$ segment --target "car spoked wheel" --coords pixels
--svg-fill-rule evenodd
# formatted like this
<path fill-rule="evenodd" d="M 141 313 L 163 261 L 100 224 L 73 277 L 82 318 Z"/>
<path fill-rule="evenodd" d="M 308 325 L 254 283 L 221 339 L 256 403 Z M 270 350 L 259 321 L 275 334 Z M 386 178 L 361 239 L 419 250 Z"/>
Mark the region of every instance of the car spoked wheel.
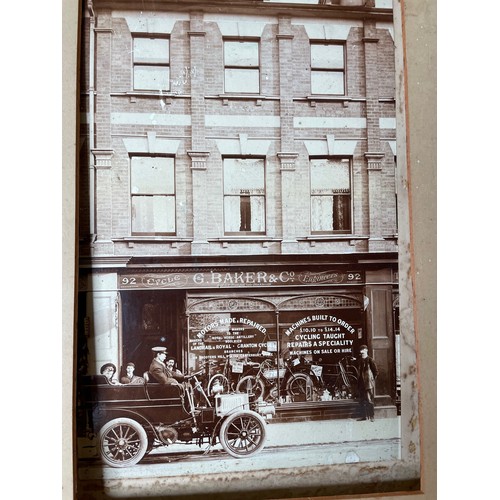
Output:
<path fill-rule="evenodd" d="M 141 425 L 132 419 L 124 418 L 117 418 L 105 424 L 99 432 L 99 449 L 102 460 L 107 464 L 113 467 L 125 467 L 137 464 L 144 456 L 148 448 L 148 440 L 147 433 Z"/>
<path fill-rule="evenodd" d="M 261 450 L 264 446 L 266 434 L 266 423 L 262 417 L 253 411 L 245 411 L 231 415 L 223 422 L 220 432 L 220 441 L 224 450 L 233 457 L 240 458 L 249 456 Z"/>

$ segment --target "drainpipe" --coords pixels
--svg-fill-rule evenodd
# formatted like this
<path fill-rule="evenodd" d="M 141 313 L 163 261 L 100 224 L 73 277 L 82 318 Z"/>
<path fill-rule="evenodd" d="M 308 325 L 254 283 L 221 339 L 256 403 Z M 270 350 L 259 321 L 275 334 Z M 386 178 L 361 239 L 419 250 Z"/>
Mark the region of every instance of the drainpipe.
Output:
<path fill-rule="evenodd" d="M 95 159 L 93 153 L 95 146 L 95 14 L 92 0 L 88 0 L 87 6 L 90 16 L 89 39 L 89 55 L 88 59 L 89 65 L 89 111 L 88 115 L 89 137 L 89 224 L 89 230 L 91 241 L 91 246 L 94 242 L 96 237 L 95 224 Z"/>

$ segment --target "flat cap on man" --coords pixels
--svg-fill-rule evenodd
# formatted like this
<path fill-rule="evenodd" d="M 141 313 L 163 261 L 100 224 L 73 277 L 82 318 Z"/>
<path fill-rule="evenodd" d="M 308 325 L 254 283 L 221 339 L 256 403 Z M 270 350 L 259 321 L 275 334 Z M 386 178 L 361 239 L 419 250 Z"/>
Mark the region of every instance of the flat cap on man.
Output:
<path fill-rule="evenodd" d="M 130 362 L 125 366 L 130 367 L 128 366 L 135 368 L 135 364 L 132 362 Z"/>
<path fill-rule="evenodd" d="M 368 347 L 365 345 L 361 345 L 359 349 L 359 352 L 364 351 L 362 350 L 367 350 L 368 352 Z"/>

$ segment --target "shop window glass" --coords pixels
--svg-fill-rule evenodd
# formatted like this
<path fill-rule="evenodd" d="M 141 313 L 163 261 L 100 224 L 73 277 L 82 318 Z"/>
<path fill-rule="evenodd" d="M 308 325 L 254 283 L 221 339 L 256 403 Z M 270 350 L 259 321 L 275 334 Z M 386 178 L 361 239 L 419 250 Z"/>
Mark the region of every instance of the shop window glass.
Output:
<path fill-rule="evenodd" d="M 136 36 L 133 40 L 133 86 L 134 90 L 169 90 L 170 86 L 170 62 L 169 58 L 170 42 L 169 38 L 152 38 L 140 36 Z"/>
<path fill-rule="evenodd" d="M 224 40 L 224 91 L 230 93 L 260 93 L 260 88 L 259 49 L 259 41 L 237 40 Z"/>
<path fill-rule="evenodd" d="M 350 161 L 346 159 L 310 159 L 311 185 L 311 233 L 329 233 L 338 232 L 347 233 L 351 231 L 351 184 Z"/>
<path fill-rule="evenodd" d="M 311 43 L 311 90 L 312 94 L 320 94 L 345 95 L 345 45 L 337 43 Z"/>
<path fill-rule="evenodd" d="M 131 188 L 132 234 L 136 235 L 175 234 L 175 182 L 174 159 L 169 157 L 148 157 L 136 156 L 131 158 Z"/>
<path fill-rule="evenodd" d="M 265 233 L 265 168 L 263 159 L 225 158 L 224 163 L 224 225 L 226 234 L 253 233 Z"/>

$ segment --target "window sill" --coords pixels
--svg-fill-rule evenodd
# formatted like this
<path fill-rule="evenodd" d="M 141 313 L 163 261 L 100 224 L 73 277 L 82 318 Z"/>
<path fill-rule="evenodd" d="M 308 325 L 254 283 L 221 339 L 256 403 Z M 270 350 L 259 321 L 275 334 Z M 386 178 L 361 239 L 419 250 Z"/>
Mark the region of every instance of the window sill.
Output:
<path fill-rule="evenodd" d="M 179 243 L 188 243 L 193 241 L 192 238 L 184 238 L 178 237 L 174 235 L 170 236 L 164 235 L 166 236 L 131 236 L 120 238 L 111 239 L 115 244 L 120 242 L 128 244 L 129 248 L 133 248 L 136 243 L 166 243 L 170 244 L 172 248 L 176 248 Z"/>
<path fill-rule="evenodd" d="M 315 247 L 317 242 L 323 243 L 324 242 L 347 242 L 351 246 L 355 246 L 356 242 L 370 239 L 368 236 L 358 236 L 350 234 L 317 234 L 319 235 L 314 235 L 302 237 L 297 237 L 297 241 L 309 242 L 310 246 Z"/>
<path fill-rule="evenodd" d="M 361 236 L 350 234 L 316 234 L 318 235 L 313 235 L 301 237 L 297 237 L 297 241 L 321 240 L 367 240 L 370 238 L 367 236 Z"/>
<path fill-rule="evenodd" d="M 351 97 L 349 97 L 345 95 L 329 94 L 312 94 L 304 97 L 305 100 L 314 101 L 324 100 L 329 101 L 351 101 L 354 99 Z"/>
<path fill-rule="evenodd" d="M 181 94 L 176 92 L 168 91 L 157 91 L 153 90 L 149 91 L 143 90 L 145 91 L 134 91 L 118 92 L 110 93 L 111 96 L 116 96 L 129 97 L 131 100 L 137 97 L 170 98 L 191 98 L 191 94 Z"/>
<path fill-rule="evenodd" d="M 267 100 L 274 101 L 279 101 L 280 97 L 276 96 L 268 96 L 260 94 L 247 94 L 243 93 L 239 94 L 235 93 L 236 94 L 227 94 L 209 95 L 204 97 L 207 99 L 213 99 L 225 101 L 234 100 L 254 100 L 258 102 L 256 103 Z"/>
<path fill-rule="evenodd" d="M 231 243 L 237 243 L 241 244 L 248 243 L 260 243 L 264 248 L 268 247 L 270 243 L 275 242 L 280 242 L 283 240 L 280 238 L 274 238 L 263 235 L 232 235 L 228 236 L 219 238 L 209 238 L 208 241 L 211 242 L 217 242 L 221 243 L 223 247 L 227 247 Z"/>

